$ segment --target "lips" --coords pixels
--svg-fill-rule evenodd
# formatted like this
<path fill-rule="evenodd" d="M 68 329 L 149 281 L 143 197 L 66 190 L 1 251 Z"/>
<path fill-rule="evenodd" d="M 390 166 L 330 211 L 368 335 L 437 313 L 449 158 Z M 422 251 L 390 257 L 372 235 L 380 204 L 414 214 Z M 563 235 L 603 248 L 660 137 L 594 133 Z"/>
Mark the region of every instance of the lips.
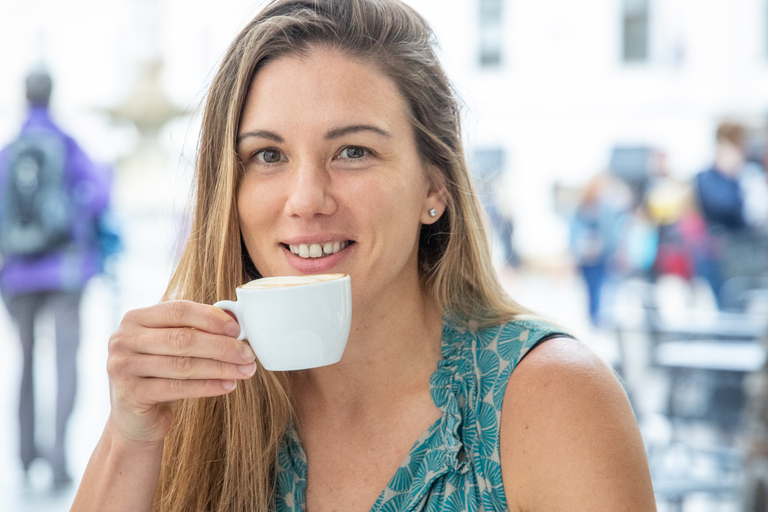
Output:
<path fill-rule="evenodd" d="M 298 244 L 285 244 L 293 254 L 305 259 L 317 259 L 335 254 L 349 246 L 352 242 L 348 240 L 342 241 L 329 241 L 322 243 Z"/>

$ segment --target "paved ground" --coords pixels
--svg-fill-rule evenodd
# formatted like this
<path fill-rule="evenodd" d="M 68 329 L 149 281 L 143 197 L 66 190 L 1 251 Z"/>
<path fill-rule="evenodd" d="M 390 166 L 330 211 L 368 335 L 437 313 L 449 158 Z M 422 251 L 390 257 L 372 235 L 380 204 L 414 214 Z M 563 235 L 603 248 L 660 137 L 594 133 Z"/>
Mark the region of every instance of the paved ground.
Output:
<path fill-rule="evenodd" d="M 71 469 L 77 483 L 103 427 L 109 409 L 107 380 L 105 368 L 107 339 L 125 310 L 157 302 L 169 274 L 170 233 L 174 230 L 171 222 L 159 223 L 145 217 L 126 234 L 127 250 L 117 270 L 117 281 L 99 277 L 88 286 L 82 308 L 83 338 L 79 355 L 80 387 L 71 423 L 68 444 Z M 57 493 L 49 491 L 51 477 L 48 467 L 42 462 L 36 462 L 25 482 L 16 454 L 18 430 L 16 419 L 16 391 L 18 386 L 21 356 L 12 326 L 4 309 L 0 308 L 0 335 L 5 352 L 0 359 L 0 422 L 0 509 L 9 512 L 56 512 L 69 510 L 74 494 L 74 488 Z M 617 358 L 616 343 L 610 335 L 588 327 L 586 322 L 585 293 L 579 279 L 564 271 L 550 274 L 502 271 L 502 279 L 518 301 L 537 311 L 550 316 L 582 333 L 600 355 L 611 363 Z M 39 325 L 42 340 L 36 348 L 37 361 L 38 421 L 41 426 L 52 424 L 54 405 L 53 392 L 55 375 L 49 322 L 44 319 Z M 735 506 L 729 502 L 712 507 L 704 498 L 696 498 L 686 503 L 685 512 L 704 510 L 736 511 Z M 652 411 L 657 405 L 660 387 L 650 382 L 638 403 Z M 52 433 L 42 428 L 39 437 L 41 447 L 48 446 Z M 631 303 L 632 293 L 625 292 L 620 302 Z M 647 430 L 653 435 L 654 429 L 651 425 Z"/>

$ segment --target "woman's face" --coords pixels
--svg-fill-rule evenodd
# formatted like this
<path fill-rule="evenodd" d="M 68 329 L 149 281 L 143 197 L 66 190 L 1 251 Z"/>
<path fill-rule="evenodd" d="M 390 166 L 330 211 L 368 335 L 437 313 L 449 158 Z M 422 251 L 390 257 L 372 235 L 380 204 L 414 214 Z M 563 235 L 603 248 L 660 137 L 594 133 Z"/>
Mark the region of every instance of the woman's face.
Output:
<path fill-rule="evenodd" d="M 332 49 L 314 49 L 304 56 L 284 56 L 264 65 L 252 83 L 242 116 L 237 151 L 244 164 L 244 175 L 237 194 L 239 221 L 247 249 L 262 276 L 332 273 L 351 274 L 356 305 L 383 298 L 387 291 L 417 283 L 418 237 L 421 223 L 433 223 L 446 209 L 441 194 L 431 186 L 408 120 L 408 107 L 393 81 L 372 66 Z M 434 207 L 439 215 L 433 217 L 427 212 Z"/>

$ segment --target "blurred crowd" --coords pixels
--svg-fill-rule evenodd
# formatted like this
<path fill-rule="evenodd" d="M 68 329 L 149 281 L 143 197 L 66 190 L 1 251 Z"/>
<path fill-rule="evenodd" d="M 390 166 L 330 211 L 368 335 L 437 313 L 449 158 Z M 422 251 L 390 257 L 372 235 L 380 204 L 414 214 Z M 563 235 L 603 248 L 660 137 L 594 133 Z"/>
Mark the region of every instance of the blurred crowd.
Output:
<path fill-rule="evenodd" d="M 739 123 L 727 121 L 720 124 L 716 132 L 716 150 L 710 167 L 702 170 L 686 181 L 678 178 L 670 171 L 667 154 L 658 150 L 646 150 L 642 168 L 630 173 L 615 169 L 593 176 L 581 191 L 570 222 L 570 251 L 588 289 L 590 319 L 596 326 L 601 324 L 601 299 L 603 288 L 611 278 L 637 277 L 654 284 L 661 276 L 672 275 L 690 283 L 697 277 L 709 284 L 716 307 L 723 311 L 738 311 L 745 306 L 745 295 L 749 290 L 768 286 L 768 181 L 764 143 L 750 155 L 747 129 Z"/>
<path fill-rule="evenodd" d="M 744 311 L 750 290 L 768 288 L 768 134 L 734 121 L 722 121 L 714 134 L 715 147 L 711 165 L 685 180 L 670 168 L 670 157 L 661 149 L 650 147 L 615 147 L 608 170 L 594 174 L 580 189 L 563 191 L 557 184 L 555 210 L 567 219 L 569 258 L 583 279 L 587 291 L 589 317 L 594 326 L 610 324 L 610 318 L 605 318 L 603 292 L 612 283 L 631 278 L 654 284 L 663 276 L 674 276 L 692 285 L 698 279 L 708 284 L 716 308 L 721 311 Z M 490 223 L 502 266 L 517 267 L 524 263 L 514 243 L 513 219 L 500 196 L 501 178 L 479 174 L 476 180 Z M 486 166 L 480 158 L 477 168 L 502 168 L 501 164 Z"/>

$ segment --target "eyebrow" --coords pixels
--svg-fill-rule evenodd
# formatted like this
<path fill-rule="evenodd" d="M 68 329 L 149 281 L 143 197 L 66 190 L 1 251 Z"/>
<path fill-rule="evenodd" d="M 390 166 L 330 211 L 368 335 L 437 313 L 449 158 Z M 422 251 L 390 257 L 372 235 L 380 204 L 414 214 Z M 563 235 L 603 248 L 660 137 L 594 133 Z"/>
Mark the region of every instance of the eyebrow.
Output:
<path fill-rule="evenodd" d="M 271 140 L 276 142 L 283 143 L 284 139 L 278 135 L 272 132 L 265 130 L 258 130 L 254 131 L 250 131 L 239 135 L 236 140 L 236 143 L 239 144 L 243 139 L 251 137 L 262 138 Z"/>
<path fill-rule="evenodd" d="M 327 132 L 325 136 L 326 140 L 336 139 L 350 134 L 368 131 L 373 132 L 382 136 L 390 138 L 391 134 L 385 130 L 371 125 L 352 125 L 334 129 Z M 236 143 L 239 144 L 243 139 L 252 137 L 268 139 L 282 144 L 285 140 L 280 136 L 267 130 L 256 130 L 243 133 L 237 137 Z"/>
<path fill-rule="evenodd" d="M 349 134 L 367 131 L 370 131 L 383 136 L 390 138 L 391 134 L 383 129 L 370 125 L 352 125 L 331 130 L 327 133 L 325 137 L 327 140 L 339 138 Z"/>

